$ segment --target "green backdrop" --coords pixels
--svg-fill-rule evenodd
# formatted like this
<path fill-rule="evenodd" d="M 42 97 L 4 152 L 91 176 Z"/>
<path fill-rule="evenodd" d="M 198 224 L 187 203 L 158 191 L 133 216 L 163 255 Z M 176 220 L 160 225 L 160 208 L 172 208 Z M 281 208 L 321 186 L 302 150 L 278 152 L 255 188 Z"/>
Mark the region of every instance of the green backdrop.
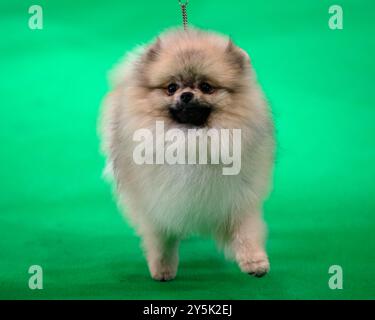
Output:
<path fill-rule="evenodd" d="M 375 3 L 371 0 L 341 1 L 325 0 L 287 1 L 272 0 L 258 1 L 190 0 L 189 19 L 192 24 L 231 35 L 234 41 L 249 52 L 261 83 L 271 103 L 277 127 L 278 152 L 273 191 L 265 205 L 265 216 L 269 226 L 268 250 L 271 262 L 271 273 L 260 280 L 240 273 L 235 263 L 226 261 L 210 239 L 193 238 L 182 243 L 179 276 L 174 282 L 160 283 L 151 280 L 139 247 L 139 240 L 118 211 L 110 187 L 101 177 L 104 160 L 100 153 L 96 128 L 99 105 L 108 88 L 106 73 L 124 53 L 140 43 L 148 41 L 165 28 L 180 24 L 181 18 L 177 0 L 162 1 L 26 0 L 1 0 L 0 7 L 0 106 L 0 299 L 110 298 L 127 299 L 149 298 L 296 299 L 369 299 L 375 297 L 375 188 L 375 117 L 374 60 L 375 48 L 374 25 Z M 44 270 L 44 290 L 28 289 L 28 267 L 39 264 Z M 40 4 L 44 10 L 44 30 L 30 30 L 28 9 L 31 4 Z M 328 8 L 334 4 L 342 5 L 344 12 L 344 30 L 330 30 Z M 343 270 L 344 288 L 332 291 L 328 286 L 330 265 L 340 265 Z"/>

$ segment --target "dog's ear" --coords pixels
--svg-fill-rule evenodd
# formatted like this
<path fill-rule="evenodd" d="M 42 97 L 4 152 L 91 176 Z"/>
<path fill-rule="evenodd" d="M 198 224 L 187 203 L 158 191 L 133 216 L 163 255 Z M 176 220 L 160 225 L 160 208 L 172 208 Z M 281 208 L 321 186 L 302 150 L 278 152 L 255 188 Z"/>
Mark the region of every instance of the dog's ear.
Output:
<path fill-rule="evenodd" d="M 159 55 L 159 54 L 161 50 L 161 42 L 160 38 L 157 38 L 155 42 L 148 47 L 146 55 L 148 61 L 155 61 Z"/>
<path fill-rule="evenodd" d="M 226 48 L 226 52 L 230 58 L 231 62 L 236 65 L 243 69 L 250 66 L 250 58 L 247 52 L 235 45 L 231 38 L 229 40 Z"/>

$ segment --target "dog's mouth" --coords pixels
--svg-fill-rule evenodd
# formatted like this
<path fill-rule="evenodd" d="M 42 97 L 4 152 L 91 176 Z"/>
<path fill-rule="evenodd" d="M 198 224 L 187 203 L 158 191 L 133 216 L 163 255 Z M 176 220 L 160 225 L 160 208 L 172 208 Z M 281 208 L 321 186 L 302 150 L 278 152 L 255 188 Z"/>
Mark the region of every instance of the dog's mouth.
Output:
<path fill-rule="evenodd" d="M 191 125 L 200 127 L 206 124 L 210 115 L 212 111 L 212 107 L 210 105 L 195 103 L 191 103 L 187 104 L 179 104 L 169 107 L 169 113 L 172 119 L 178 123 Z"/>

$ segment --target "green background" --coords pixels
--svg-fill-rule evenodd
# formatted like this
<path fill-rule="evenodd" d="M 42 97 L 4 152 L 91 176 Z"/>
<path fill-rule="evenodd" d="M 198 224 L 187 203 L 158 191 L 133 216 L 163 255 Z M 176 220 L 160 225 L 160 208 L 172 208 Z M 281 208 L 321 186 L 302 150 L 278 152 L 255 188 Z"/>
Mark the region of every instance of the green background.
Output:
<path fill-rule="evenodd" d="M 259 1 L 190 0 L 189 19 L 193 25 L 231 35 L 234 41 L 249 52 L 263 88 L 271 103 L 277 128 L 278 152 L 274 181 L 274 190 L 265 204 L 265 216 L 269 226 L 268 250 L 271 262 L 271 274 L 259 280 L 240 273 L 235 263 L 226 261 L 210 239 L 193 238 L 182 243 L 178 278 L 174 282 L 160 283 L 151 280 L 139 247 L 139 240 L 118 211 L 110 187 L 101 177 L 104 160 L 100 153 L 96 127 L 100 103 L 108 89 L 107 72 L 122 55 L 136 45 L 148 41 L 166 28 L 180 24 L 180 12 L 176 1 L 143 1 L 43 0 L 27 1 L 1 0 L 0 7 L 0 144 L 0 299 L 110 298 L 127 299 L 211 298 L 234 299 L 369 299 L 375 297 L 375 187 L 375 115 L 374 62 L 375 46 L 374 25 L 375 5 L 373 1 L 332 1 L 328 0 L 284 1 L 275 0 Z M 28 29 L 28 6 L 39 3 L 44 8 L 44 30 Z M 344 30 L 328 29 L 328 7 L 338 3 L 344 8 Z M 44 269 L 44 290 L 28 289 L 28 267 L 35 264 Z M 344 290 L 330 290 L 328 286 L 330 265 L 342 265 L 344 276 Z"/>

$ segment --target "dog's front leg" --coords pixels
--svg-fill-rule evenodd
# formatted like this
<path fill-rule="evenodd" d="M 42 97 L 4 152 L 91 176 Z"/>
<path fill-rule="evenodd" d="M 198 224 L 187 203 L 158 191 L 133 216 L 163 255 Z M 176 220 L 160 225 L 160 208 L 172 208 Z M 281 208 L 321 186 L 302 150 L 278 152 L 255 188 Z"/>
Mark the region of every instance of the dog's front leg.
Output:
<path fill-rule="evenodd" d="M 259 277 L 263 276 L 269 271 L 270 267 L 267 255 L 265 249 L 265 240 L 266 228 L 262 218 L 261 212 L 258 210 L 249 210 L 238 222 L 234 228 L 232 234 L 232 240 L 231 247 L 234 253 L 236 261 L 243 272 Z"/>
<path fill-rule="evenodd" d="M 147 228 L 147 232 L 143 232 L 141 235 L 143 239 L 143 245 L 151 277 L 156 280 L 163 281 L 173 280 L 176 277 L 178 265 L 178 255 L 179 239 L 173 236 L 170 236 L 163 233 L 152 228 Z"/>

